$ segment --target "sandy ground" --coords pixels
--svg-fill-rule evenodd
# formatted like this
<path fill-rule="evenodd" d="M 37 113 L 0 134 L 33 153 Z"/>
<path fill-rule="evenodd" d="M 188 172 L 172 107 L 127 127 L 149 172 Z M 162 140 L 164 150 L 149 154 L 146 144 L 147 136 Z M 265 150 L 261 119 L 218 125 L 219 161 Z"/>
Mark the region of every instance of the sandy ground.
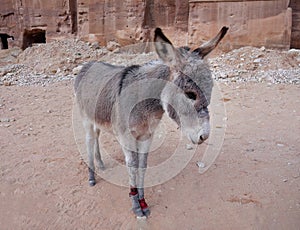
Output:
<path fill-rule="evenodd" d="M 299 85 L 255 83 L 233 83 L 221 85 L 227 112 L 227 129 L 221 153 L 211 168 L 205 174 L 199 174 L 196 162 L 202 157 L 205 147 L 200 147 L 185 169 L 172 179 L 162 184 L 146 189 L 146 197 L 152 212 L 147 221 L 137 221 L 131 211 L 127 188 L 112 184 L 98 177 L 96 187 L 89 187 L 87 179 L 87 167 L 82 160 L 74 139 L 72 124 L 72 113 L 73 91 L 71 80 L 44 87 L 40 86 L 0 86 L 0 152 L 1 156 L 0 167 L 0 229 L 291 229 L 299 229 L 300 223 L 300 108 Z M 169 142 L 161 151 L 159 156 L 151 155 L 149 160 L 157 158 L 164 159 L 164 155 L 175 143 Z M 169 135 L 177 135 L 175 130 Z M 168 128 L 176 130 L 176 126 Z"/>

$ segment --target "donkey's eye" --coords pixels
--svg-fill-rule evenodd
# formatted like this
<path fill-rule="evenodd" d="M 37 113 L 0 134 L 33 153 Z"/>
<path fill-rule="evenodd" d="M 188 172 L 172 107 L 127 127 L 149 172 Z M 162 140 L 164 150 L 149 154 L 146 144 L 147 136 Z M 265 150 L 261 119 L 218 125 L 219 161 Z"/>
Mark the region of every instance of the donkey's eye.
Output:
<path fill-rule="evenodd" d="M 188 91 L 189 92 L 185 92 L 186 97 L 192 100 L 196 100 L 197 96 L 194 92 Z"/>

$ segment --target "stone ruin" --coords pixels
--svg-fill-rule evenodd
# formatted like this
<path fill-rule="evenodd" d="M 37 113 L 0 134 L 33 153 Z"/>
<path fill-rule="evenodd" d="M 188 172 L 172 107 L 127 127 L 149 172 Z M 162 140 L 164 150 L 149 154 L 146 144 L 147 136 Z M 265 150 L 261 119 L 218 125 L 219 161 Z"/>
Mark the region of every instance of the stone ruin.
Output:
<path fill-rule="evenodd" d="M 17 46 L 25 49 L 35 43 L 42 43 L 69 38 L 77 38 L 91 42 L 98 42 L 101 46 L 105 46 L 109 43 L 114 42 L 122 46 L 139 42 L 151 41 L 154 27 L 162 27 L 168 36 L 176 38 L 176 45 L 186 45 L 195 46 L 211 37 L 224 25 L 230 26 L 230 32 L 219 48 L 226 51 L 247 45 L 261 47 L 286 49 L 293 48 L 300 48 L 300 0 L 263 0 L 259 1 L 241 0 L 230 1 L 226 0 L 131 0 L 124 1 L 114 0 L 54 0 L 50 1 L 36 0 L 2 0 L 0 11 L 0 35 L 2 43 L 2 48 Z"/>

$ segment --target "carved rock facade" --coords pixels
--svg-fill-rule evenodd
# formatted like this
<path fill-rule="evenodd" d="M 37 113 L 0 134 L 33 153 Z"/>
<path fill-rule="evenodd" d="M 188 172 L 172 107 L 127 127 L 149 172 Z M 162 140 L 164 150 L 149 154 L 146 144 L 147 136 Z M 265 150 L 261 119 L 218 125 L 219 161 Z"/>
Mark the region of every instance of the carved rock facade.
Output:
<path fill-rule="evenodd" d="M 247 45 L 287 49 L 291 47 L 300 48 L 300 0 L 264 0 L 260 1 L 224 0 L 130 0 L 123 1 L 115 0 L 54 0 L 50 1 L 38 0 L 2 0 L 0 11 L 0 34 L 14 35 L 15 40 L 8 39 L 10 46 L 20 46 L 24 49 L 33 43 L 37 43 L 70 37 L 75 37 L 104 45 L 111 41 L 126 45 L 142 41 L 151 41 L 154 27 L 162 27 L 176 45 L 188 45 L 197 46 L 211 37 L 224 25 L 231 27 L 229 33 L 221 44 L 223 51 Z"/>

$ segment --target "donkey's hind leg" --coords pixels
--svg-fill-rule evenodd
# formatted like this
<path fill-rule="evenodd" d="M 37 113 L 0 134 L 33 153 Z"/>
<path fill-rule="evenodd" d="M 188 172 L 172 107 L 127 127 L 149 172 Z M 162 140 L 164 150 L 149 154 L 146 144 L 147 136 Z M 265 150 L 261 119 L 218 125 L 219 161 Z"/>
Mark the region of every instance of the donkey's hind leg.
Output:
<path fill-rule="evenodd" d="M 99 146 L 99 139 L 100 129 L 98 129 L 98 128 L 94 126 L 94 129 L 96 136 L 94 147 L 94 149 L 96 161 L 98 165 L 99 169 L 104 170 L 105 168 L 103 161 L 102 162 Z"/>
<path fill-rule="evenodd" d="M 95 132 L 93 124 L 86 120 L 82 123 L 84 123 L 84 125 L 86 133 L 86 145 L 88 157 L 88 162 L 89 178 L 89 182 L 90 186 L 94 186 L 96 182 L 95 179 L 94 170 L 95 172 L 94 159 L 94 148 L 97 136 Z"/>

